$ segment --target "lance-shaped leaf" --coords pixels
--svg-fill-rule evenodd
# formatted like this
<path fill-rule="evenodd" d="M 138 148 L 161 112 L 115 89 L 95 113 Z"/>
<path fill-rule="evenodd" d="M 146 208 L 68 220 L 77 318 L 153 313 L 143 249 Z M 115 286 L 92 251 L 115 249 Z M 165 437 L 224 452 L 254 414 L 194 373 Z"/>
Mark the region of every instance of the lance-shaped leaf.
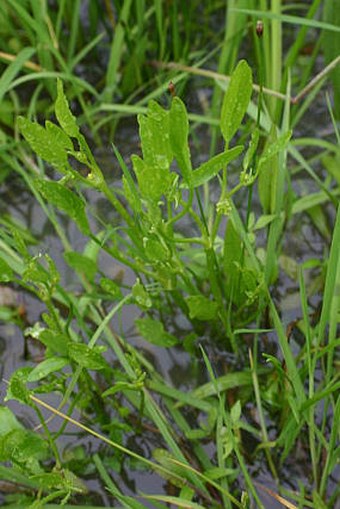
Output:
<path fill-rule="evenodd" d="M 85 212 L 85 204 L 74 192 L 57 182 L 52 181 L 36 180 L 36 186 L 47 201 L 59 209 L 63 211 L 76 222 L 81 232 L 86 235 L 90 234 L 90 229 Z"/>
<path fill-rule="evenodd" d="M 40 157 L 54 166 L 61 170 L 67 165 L 67 153 L 61 139 L 55 137 L 55 133 L 53 127 L 51 130 L 51 124 L 48 124 L 48 128 L 46 129 L 40 125 L 29 120 L 23 117 L 18 117 L 18 124 L 20 131 L 35 153 Z"/>
<path fill-rule="evenodd" d="M 67 135 L 77 138 L 79 137 L 79 128 L 76 122 L 75 118 L 72 114 L 70 109 L 65 95 L 63 89 L 63 85 L 61 80 L 58 80 L 57 85 L 57 98 L 55 104 L 55 113 L 58 121 L 60 125 Z"/>
<path fill-rule="evenodd" d="M 172 101 L 171 108 L 169 114 L 169 126 L 170 144 L 173 154 L 176 159 L 184 179 L 188 186 L 191 187 L 191 181 L 192 171 L 190 154 L 188 142 L 189 125 L 187 111 L 185 105 L 178 97 L 174 97 Z"/>
<path fill-rule="evenodd" d="M 170 164 L 173 158 L 169 142 L 169 112 L 164 109 L 154 101 L 150 101 L 148 108 L 147 115 L 138 115 L 139 131 L 141 142 L 144 161 L 149 165 L 161 170 L 165 172 L 169 171 Z"/>
<path fill-rule="evenodd" d="M 227 145 L 241 125 L 242 120 L 247 110 L 252 91 L 252 73 L 249 66 L 245 60 L 241 60 L 232 74 L 228 88 L 225 93 L 222 107 L 220 123 L 222 134 Z"/>
<path fill-rule="evenodd" d="M 193 188 L 197 187 L 207 182 L 218 174 L 220 170 L 224 168 L 227 164 L 236 158 L 243 151 L 243 146 L 237 146 L 225 151 L 213 157 L 208 161 L 204 163 L 198 168 L 192 172 L 191 183 Z M 188 187 L 187 183 L 183 183 L 180 187 Z"/>

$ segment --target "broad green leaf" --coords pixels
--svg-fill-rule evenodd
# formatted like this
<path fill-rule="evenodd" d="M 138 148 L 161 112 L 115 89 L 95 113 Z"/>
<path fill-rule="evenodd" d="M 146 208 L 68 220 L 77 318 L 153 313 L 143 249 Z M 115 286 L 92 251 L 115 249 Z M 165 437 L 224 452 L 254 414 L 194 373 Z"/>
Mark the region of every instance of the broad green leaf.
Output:
<path fill-rule="evenodd" d="M 54 166 L 61 171 L 65 171 L 68 162 L 67 157 L 67 153 L 64 148 L 64 146 L 60 146 L 56 140 L 54 133 L 51 129 L 47 130 L 42 126 L 23 117 L 18 117 L 18 124 L 20 131 L 35 153 L 40 157 Z"/>
<path fill-rule="evenodd" d="M 38 333 L 37 339 L 51 351 L 51 352 L 60 354 L 66 356 L 68 355 L 68 344 L 70 340 L 66 334 L 59 333 L 55 331 L 49 329 L 45 329 Z"/>
<path fill-rule="evenodd" d="M 147 341 L 158 346 L 167 347 L 173 346 L 179 342 L 177 338 L 171 334 L 167 333 L 164 329 L 162 322 L 153 319 L 148 317 L 143 318 L 135 320 L 135 324 L 139 332 L 143 337 Z"/>
<path fill-rule="evenodd" d="M 59 371 L 68 364 L 69 364 L 69 360 L 65 358 L 59 357 L 50 357 L 37 365 L 29 374 L 27 380 L 29 382 L 35 382 L 44 378 L 50 374 L 54 372 Z"/>
<path fill-rule="evenodd" d="M 57 146 L 73 152 L 74 150 L 73 144 L 72 141 L 68 135 L 59 127 L 55 124 L 47 120 L 45 123 L 45 127 L 47 132 L 52 135 Z"/>
<path fill-rule="evenodd" d="M 114 281 L 108 278 L 104 277 L 100 279 L 100 285 L 103 290 L 108 293 L 114 298 L 117 299 L 122 298 L 121 286 Z"/>
<path fill-rule="evenodd" d="M 72 268 L 77 272 L 85 276 L 88 281 L 93 281 L 97 272 L 97 264 L 90 258 L 78 252 L 69 251 L 64 253 L 64 257 L 68 265 Z"/>
<path fill-rule="evenodd" d="M 48 442 L 41 436 L 28 430 L 16 428 L 0 438 L 0 461 L 10 461 L 19 466 L 26 471 L 26 474 L 33 474 L 41 470 L 39 463 L 39 459 L 46 459 L 48 448 Z"/>
<path fill-rule="evenodd" d="M 2 259 L 0 257 L 0 281 L 1 283 L 5 283 L 11 281 L 13 278 L 14 277 L 14 273 L 10 266 Z"/>
<path fill-rule="evenodd" d="M 162 172 L 159 167 L 154 167 L 149 165 L 137 155 L 133 155 L 131 158 L 134 171 L 136 175 L 141 195 L 147 200 L 158 202 L 162 195 L 166 194 L 171 184 L 170 172 Z"/>
<path fill-rule="evenodd" d="M 76 362 L 80 366 L 92 370 L 97 370 L 106 369 L 108 365 L 102 354 L 106 347 L 96 346 L 91 348 L 84 344 L 80 343 L 68 343 L 68 353 L 71 359 Z"/>
<path fill-rule="evenodd" d="M 69 107 L 66 97 L 63 90 L 63 85 L 61 80 L 57 80 L 57 98 L 55 104 L 55 113 L 58 121 L 60 125 L 67 135 L 75 138 L 79 138 L 79 129 L 75 118 L 72 114 Z"/>
<path fill-rule="evenodd" d="M 5 400 L 6 401 L 13 399 L 25 404 L 31 405 L 32 403 L 30 396 L 30 392 L 26 386 L 27 378 L 32 369 L 31 367 L 25 367 L 17 369 L 10 379 Z"/>
<path fill-rule="evenodd" d="M 40 254 L 28 260 L 26 264 L 24 269 L 23 276 L 24 280 L 30 282 L 34 284 L 43 284 L 50 287 L 55 286 L 59 281 L 59 274 L 57 270 L 56 266 L 52 258 L 46 253 L 44 255 Z"/>
<path fill-rule="evenodd" d="M 245 60 L 241 60 L 232 74 L 228 88 L 225 93 L 222 106 L 220 125 L 223 136 L 227 146 L 240 126 L 247 109 L 252 93 L 252 73 L 249 66 Z"/>
<path fill-rule="evenodd" d="M 6 435 L 6 434 L 15 429 L 22 429 L 23 427 L 21 423 L 17 420 L 15 416 L 9 408 L 2 406 L 0 406 L 0 436 Z"/>
<path fill-rule="evenodd" d="M 155 101 L 150 101 L 148 106 L 147 115 L 139 115 L 138 118 L 139 128 L 143 157 L 146 164 L 159 169 L 163 172 L 168 172 L 171 162 L 173 158 L 169 142 L 169 112 L 165 110 Z"/>
<path fill-rule="evenodd" d="M 167 246 L 163 243 L 156 237 L 152 237 L 150 238 L 145 238 L 143 241 L 146 256 L 153 261 L 164 262 L 170 259 L 171 254 Z"/>
<path fill-rule="evenodd" d="M 217 175 L 221 169 L 222 169 L 230 162 L 238 157 L 243 150 L 243 146 L 237 146 L 228 150 L 213 157 L 208 161 L 204 163 L 198 168 L 192 172 L 191 180 L 191 184 L 194 188 L 204 184 Z M 187 183 L 183 183 L 180 187 L 188 187 Z"/>
<path fill-rule="evenodd" d="M 47 201 L 67 214 L 72 219 L 76 222 L 81 232 L 86 235 L 90 235 L 90 229 L 85 212 L 85 204 L 81 198 L 75 194 L 75 193 L 58 182 L 43 180 L 37 180 L 35 181 L 37 189 L 38 189 Z"/>
<path fill-rule="evenodd" d="M 218 306 L 217 302 L 213 301 L 202 295 L 192 295 L 185 298 L 185 300 L 189 309 L 189 315 L 191 319 L 196 319 L 204 321 L 212 320 L 216 318 L 218 310 Z"/>
<path fill-rule="evenodd" d="M 131 292 L 137 304 L 138 305 L 144 309 L 146 309 L 151 308 L 152 304 L 152 301 L 148 293 L 145 288 L 138 279 L 137 280 L 133 287 Z"/>
<path fill-rule="evenodd" d="M 189 187 L 191 186 L 191 174 L 192 168 L 191 163 L 191 159 L 188 142 L 189 124 L 186 107 L 179 97 L 174 97 L 171 106 L 169 114 L 169 128 L 170 144 L 173 154 L 176 159 L 182 174 L 184 180 Z"/>

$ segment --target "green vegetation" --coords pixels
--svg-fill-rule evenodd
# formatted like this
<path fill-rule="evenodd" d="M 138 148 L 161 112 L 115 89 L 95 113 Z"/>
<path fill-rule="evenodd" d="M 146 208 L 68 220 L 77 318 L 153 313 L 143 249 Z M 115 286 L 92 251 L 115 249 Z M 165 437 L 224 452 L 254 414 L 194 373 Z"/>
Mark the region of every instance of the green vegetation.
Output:
<path fill-rule="evenodd" d="M 28 342 L 34 340 L 44 355 L 37 361 L 28 358 L 2 385 L 7 392 L 0 408 L 0 490 L 3 507 L 39 509 L 61 507 L 184 508 L 261 508 L 274 507 L 333 509 L 340 494 L 339 481 L 340 380 L 339 376 L 340 264 L 339 81 L 339 57 L 334 47 L 340 32 L 332 2 L 319 0 L 291 5 L 275 1 L 182 2 L 146 1 L 88 2 L 85 13 L 82 1 L 5 0 L 0 15 L 2 74 L 0 80 L 0 182 L 5 190 L 16 186 L 33 196 L 35 205 L 51 226 L 61 254 L 46 248 L 42 236 L 19 222 L 10 206 L 0 219 L 0 293 L 19 291 L 42 309 L 41 319 L 33 323 L 13 301 L 1 302 L 0 320 L 17 325 Z M 186 380 L 171 381 L 156 362 L 166 354 L 185 361 Z M 139 139 L 131 154 L 118 139 L 126 116 L 138 117 Z M 97 160 L 97 147 L 107 147 L 120 173 L 116 180 Z M 36 429 L 22 423 L 13 399 L 31 410 L 39 425 Z M 99 196 L 111 212 L 104 218 L 93 205 L 92 196 Z M 104 485 L 106 496 L 89 492 L 88 478 Z M 126 314 L 132 315 L 133 331 L 129 334 L 122 323 Z M 185 106 L 195 94 L 202 99 L 196 109 Z M 287 296 L 293 288 L 294 309 L 287 311 Z M 144 479 L 151 485 L 164 487 L 142 491 Z M 331 98 L 324 90 L 332 84 L 335 92 Z M 326 119 L 322 126 L 318 108 Z M 209 89 L 209 100 L 201 93 Z"/>

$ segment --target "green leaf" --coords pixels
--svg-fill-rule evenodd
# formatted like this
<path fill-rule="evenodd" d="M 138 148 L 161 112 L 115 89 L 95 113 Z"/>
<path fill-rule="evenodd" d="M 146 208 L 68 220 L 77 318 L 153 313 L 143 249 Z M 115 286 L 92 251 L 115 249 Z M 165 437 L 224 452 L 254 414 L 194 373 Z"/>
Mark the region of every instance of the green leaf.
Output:
<path fill-rule="evenodd" d="M 281 151 L 285 149 L 290 139 L 292 134 L 291 129 L 271 143 L 268 143 L 264 151 L 261 155 L 258 162 L 259 168 L 263 164 L 268 162 L 273 156 L 277 154 Z"/>
<path fill-rule="evenodd" d="M 64 147 L 59 145 L 54 136 L 53 129 L 46 130 L 44 127 L 23 117 L 18 117 L 18 124 L 20 131 L 35 153 L 40 157 L 54 166 L 61 171 L 65 171 L 68 161 L 67 157 L 68 157 L 67 153 Z"/>
<path fill-rule="evenodd" d="M 151 308 L 152 304 L 152 301 L 148 293 L 145 289 L 145 288 L 138 279 L 137 280 L 133 287 L 132 288 L 131 292 L 137 304 L 143 308 L 147 308 L 145 309 Z"/>
<path fill-rule="evenodd" d="M 68 355 L 68 345 L 70 340 L 66 334 L 59 333 L 55 331 L 49 329 L 45 329 L 38 333 L 38 340 L 50 350 L 51 352 L 60 354 L 64 356 Z"/>
<path fill-rule="evenodd" d="M 106 349 L 105 347 L 95 346 L 91 348 L 84 344 L 80 343 L 69 343 L 68 348 L 68 353 L 70 358 L 74 361 L 80 366 L 92 370 L 97 370 L 106 369 L 108 366 L 106 361 L 102 355 L 102 352 Z"/>
<path fill-rule="evenodd" d="M 277 134 L 276 129 L 274 126 L 268 135 L 266 143 L 266 147 L 258 162 L 259 173 L 258 180 L 258 186 L 259 196 L 263 211 L 266 214 L 274 213 L 276 205 L 276 194 L 278 170 L 278 162 L 277 158 L 271 159 L 268 154 L 275 152 L 270 146 L 277 146 Z"/>
<path fill-rule="evenodd" d="M 12 376 L 9 383 L 5 400 L 7 401 L 11 399 L 17 400 L 22 403 L 30 405 L 33 403 L 30 397 L 30 391 L 27 389 L 26 384 L 29 373 L 33 370 L 29 367 L 24 367 L 17 370 Z"/>
<path fill-rule="evenodd" d="M 165 111 L 156 101 L 150 101 L 148 106 L 147 115 L 139 115 L 138 118 L 139 128 L 143 157 L 146 164 L 155 168 L 157 168 L 163 172 L 168 172 L 173 157 L 169 142 L 169 112 Z"/>
<path fill-rule="evenodd" d="M 10 461 L 19 466 L 26 471 L 26 475 L 38 472 L 41 468 L 39 464 L 39 459 L 46 459 L 48 448 L 48 444 L 45 439 L 37 434 L 24 429 L 15 429 L 0 438 L 0 461 Z"/>
<path fill-rule="evenodd" d="M 146 256 L 153 261 L 159 262 L 163 262 L 168 261 L 171 255 L 170 251 L 165 243 L 161 242 L 157 237 L 152 237 L 150 238 L 144 238 L 143 241 Z"/>
<path fill-rule="evenodd" d="M 198 168 L 192 172 L 191 183 L 192 187 L 197 187 L 207 182 L 218 174 L 218 172 L 226 166 L 230 162 L 238 157 L 242 151 L 244 147 L 242 146 L 237 146 L 225 151 L 213 157 L 208 161 L 204 163 Z M 188 187 L 187 183 L 183 183 L 181 187 Z"/>
<path fill-rule="evenodd" d="M 55 124 L 47 120 L 45 123 L 45 127 L 48 134 L 49 133 L 53 137 L 56 144 L 61 149 L 69 150 L 73 153 L 74 149 L 72 141 L 68 135 L 59 127 Z"/>
<path fill-rule="evenodd" d="M 158 471 L 159 475 L 160 475 L 169 481 L 174 485 L 178 487 L 182 487 L 186 484 L 187 472 L 183 466 L 176 464 L 173 460 L 177 459 L 168 451 L 164 449 L 159 448 L 155 448 L 152 452 L 154 459 L 164 467 L 168 471 L 160 470 Z M 157 470 L 156 466 L 155 468 L 156 472 Z"/>
<path fill-rule="evenodd" d="M 46 253 L 45 255 L 40 254 L 32 258 L 27 261 L 23 273 L 23 279 L 34 284 L 42 284 L 50 288 L 56 285 L 59 281 L 59 274 L 57 270 L 56 266 L 52 258 Z M 46 266 L 45 267 L 39 262 L 44 262 Z"/>
<path fill-rule="evenodd" d="M 27 382 L 35 382 L 44 378 L 50 374 L 54 372 L 59 371 L 68 364 L 69 364 L 69 360 L 65 358 L 59 357 L 50 357 L 37 365 L 29 374 L 27 378 Z"/>
<path fill-rule="evenodd" d="M 174 97 L 171 106 L 169 114 L 169 128 L 170 144 L 173 154 L 176 159 L 185 182 L 190 188 L 191 184 L 192 168 L 191 163 L 191 159 L 188 142 L 189 124 L 186 107 L 179 97 Z"/>
<path fill-rule="evenodd" d="M 329 30 L 323 30 L 321 39 L 323 51 L 326 63 L 328 64 L 339 56 L 340 38 L 339 30 L 335 33 Z M 327 22 L 335 27 L 339 28 L 340 24 L 340 8 L 339 1 L 335 0 L 325 0 L 323 8 L 323 20 Z M 330 75 L 333 86 L 334 104 L 334 112 L 338 121 L 340 118 L 340 68 L 339 63 L 333 70 Z"/>
<path fill-rule="evenodd" d="M 135 319 L 135 324 L 139 332 L 143 337 L 147 341 L 158 346 L 165 347 L 167 348 L 173 346 L 180 341 L 173 335 L 166 332 L 163 325 L 160 321 L 147 317 L 139 319 Z"/>
<path fill-rule="evenodd" d="M 2 283 L 6 283 L 13 280 L 14 276 L 14 273 L 10 266 L 2 259 L 0 257 L 0 282 Z"/>
<path fill-rule="evenodd" d="M 136 155 L 132 155 L 131 159 L 132 161 L 134 171 L 136 175 L 140 192 L 143 198 L 156 202 L 158 202 L 162 195 L 166 194 L 171 184 L 170 172 L 166 173 L 160 170 L 159 168 L 148 165 L 143 159 Z"/>
<path fill-rule="evenodd" d="M 22 429 L 23 427 L 9 408 L 2 406 L 0 406 L 0 436 L 6 435 L 6 434 L 15 429 Z"/>
<path fill-rule="evenodd" d="M 243 161 L 243 170 L 247 170 L 252 163 L 257 149 L 260 135 L 260 131 L 256 126 L 255 128 L 251 134 L 251 140 Z"/>
<path fill-rule="evenodd" d="M 85 276 L 88 281 L 94 281 L 95 276 L 97 272 L 97 264 L 90 258 L 84 255 L 77 252 L 69 251 L 64 253 L 64 257 L 68 265 L 72 268 L 77 272 Z"/>
<path fill-rule="evenodd" d="M 195 318 L 199 320 L 206 321 L 215 319 L 217 317 L 218 307 L 217 302 L 213 301 L 202 295 L 192 295 L 185 298 L 186 302 L 189 308 L 189 315 L 191 319 Z"/>
<path fill-rule="evenodd" d="M 261 229 L 269 225 L 277 216 L 274 214 L 270 214 L 268 215 L 261 215 L 259 218 L 256 222 L 253 228 L 254 231 L 257 230 Z"/>
<path fill-rule="evenodd" d="M 72 219 L 76 222 L 81 232 L 88 236 L 91 233 L 88 221 L 85 212 L 85 204 L 82 199 L 69 189 L 58 182 L 42 180 L 37 180 L 35 181 L 37 189 L 38 189 L 47 201 L 67 214 Z"/>
<path fill-rule="evenodd" d="M 252 93 L 252 73 L 249 66 L 245 60 L 241 60 L 232 74 L 228 88 L 225 93 L 222 106 L 220 124 L 222 134 L 227 146 L 240 126 L 247 109 Z"/>
<path fill-rule="evenodd" d="M 232 407 L 230 411 L 230 416 L 233 427 L 234 426 L 238 424 L 240 420 L 241 414 L 241 403 L 239 399 Z"/>
<path fill-rule="evenodd" d="M 114 281 L 108 278 L 103 277 L 105 278 L 101 278 L 100 283 L 101 288 L 106 292 L 110 294 L 113 298 L 117 299 L 122 298 L 122 294 L 120 286 Z"/>
<path fill-rule="evenodd" d="M 76 138 L 80 135 L 78 126 L 75 118 L 72 114 L 69 107 L 66 97 L 63 90 L 63 85 L 61 80 L 57 80 L 57 98 L 55 104 L 55 113 L 58 121 L 60 125 L 67 135 Z"/>

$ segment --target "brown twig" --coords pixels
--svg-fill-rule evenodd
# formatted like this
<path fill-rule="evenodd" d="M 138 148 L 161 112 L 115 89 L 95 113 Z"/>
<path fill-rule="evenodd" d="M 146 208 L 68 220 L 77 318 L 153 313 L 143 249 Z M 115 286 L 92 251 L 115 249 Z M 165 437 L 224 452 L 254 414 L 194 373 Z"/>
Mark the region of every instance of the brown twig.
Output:
<path fill-rule="evenodd" d="M 23 67 L 27 67 L 27 68 L 37 72 L 39 72 L 43 71 L 43 69 L 40 65 L 35 63 L 31 61 L 26 61 L 23 65 Z M 14 62 L 18 55 L 14 55 L 9 53 L 1 52 L 0 50 L 0 59 L 5 61 L 6 62 Z"/>
<path fill-rule="evenodd" d="M 225 75 L 209 70 L 180 64 L 173 62 L 165 63 L 158 61 L 152 61 L 148 63 L 155 67 L 163 69 L 172 69 L 180 71 L 188 72 L 188 73 L 228 82 L 230 81 L 230 76 Z M 293 104 L 297 104 L 312 88 L 330 72 L 340 63 L 340 56 L 338 56 L 310 81 L 297 95 L 290 98 L 290 102 Z M 263 93 L 277 98 L 281 100 L 286 100 L 286 95 L 263 86 Z M 257 84 L 253 84 L 253 89 L 258 93 L 261 87 Z"/>

